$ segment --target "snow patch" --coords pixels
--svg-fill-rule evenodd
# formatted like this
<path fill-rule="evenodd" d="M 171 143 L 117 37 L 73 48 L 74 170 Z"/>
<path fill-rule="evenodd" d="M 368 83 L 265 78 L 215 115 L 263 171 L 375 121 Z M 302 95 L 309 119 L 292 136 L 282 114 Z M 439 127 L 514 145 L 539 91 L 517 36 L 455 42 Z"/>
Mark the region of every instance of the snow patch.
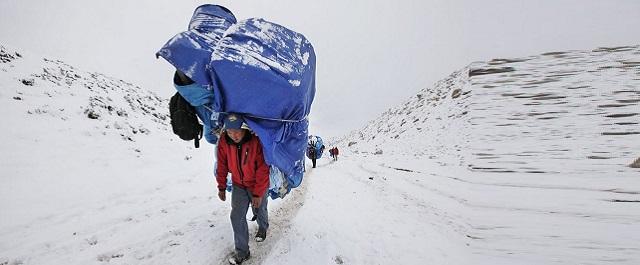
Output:
<path fill-rule="evenodd" d="M 296 87 L 300 86 L 301 82 L 300 80 L 289 80 L 289 83 Z"/>

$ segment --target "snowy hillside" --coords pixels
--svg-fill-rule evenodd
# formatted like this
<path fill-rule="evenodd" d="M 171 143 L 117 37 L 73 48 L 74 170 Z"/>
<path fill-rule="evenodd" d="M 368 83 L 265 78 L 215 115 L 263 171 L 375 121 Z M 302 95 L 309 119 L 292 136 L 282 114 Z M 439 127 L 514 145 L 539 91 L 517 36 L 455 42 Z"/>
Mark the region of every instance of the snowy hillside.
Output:
<path fill-rule="evenodd" d="M 437 156 L 447 157 L 451 161 L 462 161 L 461 148 L 469 140 L 464 129 L 468 123 L 468 101 L 470 90 L 466 89 L 468 84 L 467 68 L 453 73 L 448 77 L 436 83 L 434 88 L 424 89 L 399 106 L 388 110 L 361 130 L 353 133 L 346 138 L 346 144 L 356 153 L 384 155 L 391 153 L 396 153 L 419 156 L 429 156 L 433 158 Z"/>
<path fill-rule="evenodd" d="M 477 62 L 422 91 L 399 106 L 388 110 L 367 126 L 342 140 L 343 149 L 370 161 L 374 165 L 406 172 L 405 177 L 426 177 L 430 191 L 425 197 L 440 196 L 449 197 L 469 213 L 454 221 L 463 225 L 473 264 L 495 263 L 514 264 L 637 264 L 640 260 L 640 234 L 636 228 L 640 223 L 640 169 L 628 166 L 640 157 L 640 46 L 600 48 L 589 51 L 552 52 L 528 57 Z"/>
<path fill-rule="evenodd" d="M 0 97 L 4 123 L 2 135 L 2 160 L 3 196 L 10 198 L 27 198 L 34 186 L 39 188 L 44 203 L 48 196 L 64 197 L 67 189 L 85 189 L 84 182 L 97 181 L 101 184 L 112 183 L 123 176 L 101 176 L 103 166 L 108 166 L 111 157 L 131 162 L 151 152 L 145 144 L 149 137 L 169 141 L 168 128 L 167 101 L 146 90 L 121 80 L 117 80 L 100 74 L 81 71 L 61 61 L 42 58 L 25 54 L 0 45 Z M 2 225 L 18 225 L 22 213 L 11 212 L 16 210 L 28 215 L 34 211 L 16 208 L 13 201 L 11 207 L 3 207 Z M 82 179 L 80 183 L 76 182 L 76 177 Z M 38 183 L 47 183 L 45 187 Z M 87 193 L 95 195 L 92 190 Z"/>
<path fill-rule="evenodd" d="M 168 248 L 180 232 L 172 227 L 183 225 L 191 220 L 188 210 L 181 207 L 186 201 L 201 202 L 205 210 L 196 214 L 209 212 L 206 206 L 210 198 L 212 160 L 210 146 L 196 150 L 172 135 L 168 117 L 168 100 L 132 84 L 96 73 L 85 72 L 61 61 L 38 57 L 4 46 L 0 46 L 0 108 L 4 125 L 1 133 L 0 156 L 0 264 L 90 264 L 125 258 L 140 260 L 150 259 L 158 249 Z M 141 241 L 146 247 L 132 255 L 124 249 Z"/>
<path fill-rule="evenodd" d="M 547 171 L 556 172 L 576 170 L 598 170 L 592 164 L 602 165 L 606 171 L 613 165 L 624 166 L 638 157 L 638 136 L 640 132 L 640 89 L 640 48 L 635 47 L 602 48 L 591 51 L 553 52 L 531 57 L 511 59 L 496 59 L 486 63 L 475 63 L 439 82 L 432 88 L 426 88 L 400 106 L 386 111 L 382 116 L 348 138 L 354 144 L 359 142 L 356 152 L 406 152 L 409 147 L 412 154 L 423 154 L 437 155 L 441 153 L 462 159 L 472 170 L 483 171 L 520 172 Z M 556 159 L 574 165 L 555 167 L 547 161 Z M 593 142 L 586 145 L 581 141 L 586 139 Z M 554 148 L 561 144 L 568 148 Z M 522 163 L 514 163 L 519 160 L 527 160 Z"/>
<path fill-rule="evenodd" d="M 63 127 L 70 124 L 83 126 L 86 134 L 107 135 L 116 135 L 125 140 L 135 143 L 136 135 L 147 135 L 154 131 L 167 131 L 168 117 L 166 110 L 167 101 L 146 90 L 124 81 L 110 78 L 98 73 L 83 72 L 61 61 L 27 56 L 0 45 L 0 52 L 2 77 L 1 84 L 3 88 L 0 92 L 5 103 L 4 108 L 14 114 L 9 120 L 17 122 L 27 119 L 39 120 L 39 123 L 32 123 L 33 128 L 19 128 L 24 124 L 10 124 L 9 129 L 17 134 L 11 138 L 35 132 L 44 125 L 57 126 L 57 120 L 62 120 Z M 72 122 L 82 118 L 93 120 L 78 124 Z"/>
<path fill-rule="evenodd" d="M 269 200 L 270 227 L 265 243 L 250 242 L 251 258 L 247 264 L 640 264 L 640 208 L 640 169 L 627 166 L 640 156 L 640 89 L 640 46 L 559 52 L 522 58 L 473 63 L 390 110 L 364 128 L 338 141 L 341 155 L 337 162 L 324 155 L 315 169 L 308 166 L 302 184 L 283 199 Z M 0 111 L 4 125 L 0 135 L 0 265 L 67 264 L 224 264 L 234 248 L 229 217 L 230 203 L 217 200 L 213 174 L 213 145 L 204 144 L 198 149 L 174 136 L 168 125 L 167 101 L 143 88 L 97 73 L 88 73 L 57 60 L 44 59 L 2 45 L 0 55 Z M 249 223 L 250 234 L 256 233 L 256 223 Z"/>

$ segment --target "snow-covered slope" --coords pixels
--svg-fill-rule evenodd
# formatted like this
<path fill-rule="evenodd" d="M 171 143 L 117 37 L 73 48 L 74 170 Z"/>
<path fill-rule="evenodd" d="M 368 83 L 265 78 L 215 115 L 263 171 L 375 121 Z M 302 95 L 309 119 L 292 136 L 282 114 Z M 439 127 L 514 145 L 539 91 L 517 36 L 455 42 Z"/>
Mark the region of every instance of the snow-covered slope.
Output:
<path fill-rule="evenodd" d="M 160 264 L 155 260 L 172 260 L 161 253 L 163 249 L 180 248 L 180 235 L 187 234 L 189 222 L 201 217 L 204 225 L 211 212 L 211 146 L 194 150 L 191 143 L 184 142 L 173 136 L 169 126 L 167 100 L 132 84 L 96 73 L 85 72 L 58 60 L 45 59 L 0 45 L 0 110 L 3 125 L 0 134 L 0 222 L 0 264 L 88 264 L 119 260 L 129 262 Z M 193 202 L 190 208 L 184 208 L 185 202 Z M 220 218 L 226 219 L 226 213 L 221 213 Z"/>
<path fill-rule="evenodd" d="M 112 158 L 123 161 L 132 162 L 151 151 L 144 144 L 151 138 L 169 141 L 167 102 L 152 93 L 121 80 L 117 80 L 100 74 L 81 71 L 59 60 L 51 60 L 22 53 L 4 46 L 0 46 L 0 107 L 3 119 L 2 141 L 0 145 L 3 183 L 2 194 L 8 198 L 38 199 L 45 203 L 49 197 L 66 197 L 68 189 L 86 190 L 88 195 L 98 195 L 90 187 L 98 189 L 103 185 L 118 183 L 118 179 L 125 176 L 110 176 L 115 170 L 104 176 L 100 167 L 110 163 Z M 3 212 L 2 225 L 16 225 L 22 222 L 21 216 L 38 212 L 24 208 L 37 207 L 39 203 L 20 201 L 3 201 Z M 78 194 L 74 194 L 67 199 L 72 202 Z M 29 195 L 37 192 L 38 198 Z M 33 187 L 41 189 L 34 193 Z M 89 187 L 84 184 L 94 181 Z M 28 207 L 20 208 L 21 203 Z"/>
<path fill-rule="evenodd" d="M 611 263 L 636 264 L 640 261 L 640 235 L 636 228 L 640 223 L 640 169 L 628 166 L 640 156 L 640 45 L 579 51 L 553 52 L 529 57 L 476 62 L 422 91 L 402 104 L 387 111 L 360 131 L 354 132 L 341 140 L 342 150 L 368 160 L 373 167 L 388 168 L 407 172 L 405 177 L 421 177 L 431 179 L 425 197 L 447 196 L 469 212 L 452 221 L 466 227 L 461 236 L 466 238 L 471 264 L 551 264 L 600 264 Z"/>
<path fill-rule="evenodd" d="M 434 156 L 446 155 L 459 159 L 472 169 L 478 171 L 523 172 L 572 172 L 597 171 L 601 165 L 606 171 L 612 166 L 628 166 L 638 155 L 640 124 L 640 76 L 640 50 L 637 45 L 632 47 L 602 48 L 591 51 L 551 52 L 536 56 L 512 59 L 496 59 L 485 63 L 477 62 L 436 83 L 434 87 L 426 88 L 399 106 L 388 110 L 361 130 L 352 133 L 348 138 L 356 151 L 368 153 L 405 152 L 420 155 L 428 154 Z M 562 166 L 556 167 L 551 163 L 562 159 Z"/>
<path fill-rule="evenodd" d="M 371 122 L 361 130 L 352 132 L 352 134 L 341 140 L 356 153 L 368 153 L 380 155 L 399 153 L 415 156 L 445 157 L 451 161 L 462 161 L 461 149 L 468 141 L 465 129 L 468 125 L 468 100 L 470 91 L 468 88 L 467 67 L 436 83 L 433 88 L 426 88 L 397 107 L 391 108 L 385 112 L 377 119 Z"/>
<path fill-rule="evenodd" d="M 640 233 L 636 232 L 640 221 L 640 169 L 627 166 L 639 157 L 640 46 L 560 52 L 522 58 L 473 63 L 390 110 L 361 131 L 353 133 L 338 142 L 342 154 L 337 162 L 324 155 L 314 170 L 309 167 L 302 184 L 283 200 L 269 201 L 270 227 L 265 243 L 250 242 L 252 258 L 246 264 L 639 264 Z M 88 73 L 56 60 L 44 59 L 3 46 L 0 53 L 0 109 L 2 117 L 0 152 L 0 265 L 35 264 L 222 264 L 233 250 L 229 202 L 216 199 L 211 145 L 205 144 L 198 150 L 173 135 L 168 125 L 167 101 L 142 88 L 96 73 Z M 250 223 L 250 234 L 256 231 L 256 223 Z"/>
<path fill-rule="evenodd" d="M 13 100 L 12 110 L 24 110 L 24 114 L 39 116 L 53 117 L 65 121 L 80 116 L 95 120 L 94 128 L 100 127 L 105 134 L 118 132 L 122 137 L 130 137 L 133 142 L 136 134 L 146 135 L 152 130 L 166 130 L 168 123 L 166 109 L 167 101 L 149 91 L 124 81 L 108 77 L 98 73 L 91 73 L 78 70 L 62 61 L 23 55 L 4 46 L 0 46 L 0 52 L 3 89 L 2 93 L 3 99 Z M 153 128 L 143 128 L 149 121 L 153 121 Z M 72 105 L 68 103 L 78 103 Z"/>

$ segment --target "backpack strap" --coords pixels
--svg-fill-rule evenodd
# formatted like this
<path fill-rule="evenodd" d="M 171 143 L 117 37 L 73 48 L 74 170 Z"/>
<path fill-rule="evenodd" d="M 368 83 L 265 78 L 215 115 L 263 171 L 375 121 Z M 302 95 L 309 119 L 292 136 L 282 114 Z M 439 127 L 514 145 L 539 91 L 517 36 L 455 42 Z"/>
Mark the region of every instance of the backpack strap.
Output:
<path fill-rule="evenodd" d="M 203 133 L 203 128 L 201 125 L 199 128 L 199 132 L 197 137 L 195 137 L 194 142 L 194 144 L 195 148 L 199 148 L 200 144 L 199 145 L 199 140 L 202 139 Z"/>

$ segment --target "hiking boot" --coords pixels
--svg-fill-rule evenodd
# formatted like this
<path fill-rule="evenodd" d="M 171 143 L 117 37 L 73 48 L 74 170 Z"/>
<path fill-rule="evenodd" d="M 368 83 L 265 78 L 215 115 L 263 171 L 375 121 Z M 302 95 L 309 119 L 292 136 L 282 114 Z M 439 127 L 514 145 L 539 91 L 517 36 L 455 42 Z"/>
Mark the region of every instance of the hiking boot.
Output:
<path fill-rule="evenodd" d="M 255 236 L 255 241 L 258 242 L 263 242 L 265 240 L 266 236 L 266 229 L 258 229 L 258 230 Z"/>
<path fill-rule="evenodd" d="M 242 263 L 250 258 L 250 252 L 248 252 L 246 256 L 241 257 L 237 254 L 239 253 L 234 254 L 231 258 L 228 259 L 229 263 L 235 265 L 242 264 Z"/>

